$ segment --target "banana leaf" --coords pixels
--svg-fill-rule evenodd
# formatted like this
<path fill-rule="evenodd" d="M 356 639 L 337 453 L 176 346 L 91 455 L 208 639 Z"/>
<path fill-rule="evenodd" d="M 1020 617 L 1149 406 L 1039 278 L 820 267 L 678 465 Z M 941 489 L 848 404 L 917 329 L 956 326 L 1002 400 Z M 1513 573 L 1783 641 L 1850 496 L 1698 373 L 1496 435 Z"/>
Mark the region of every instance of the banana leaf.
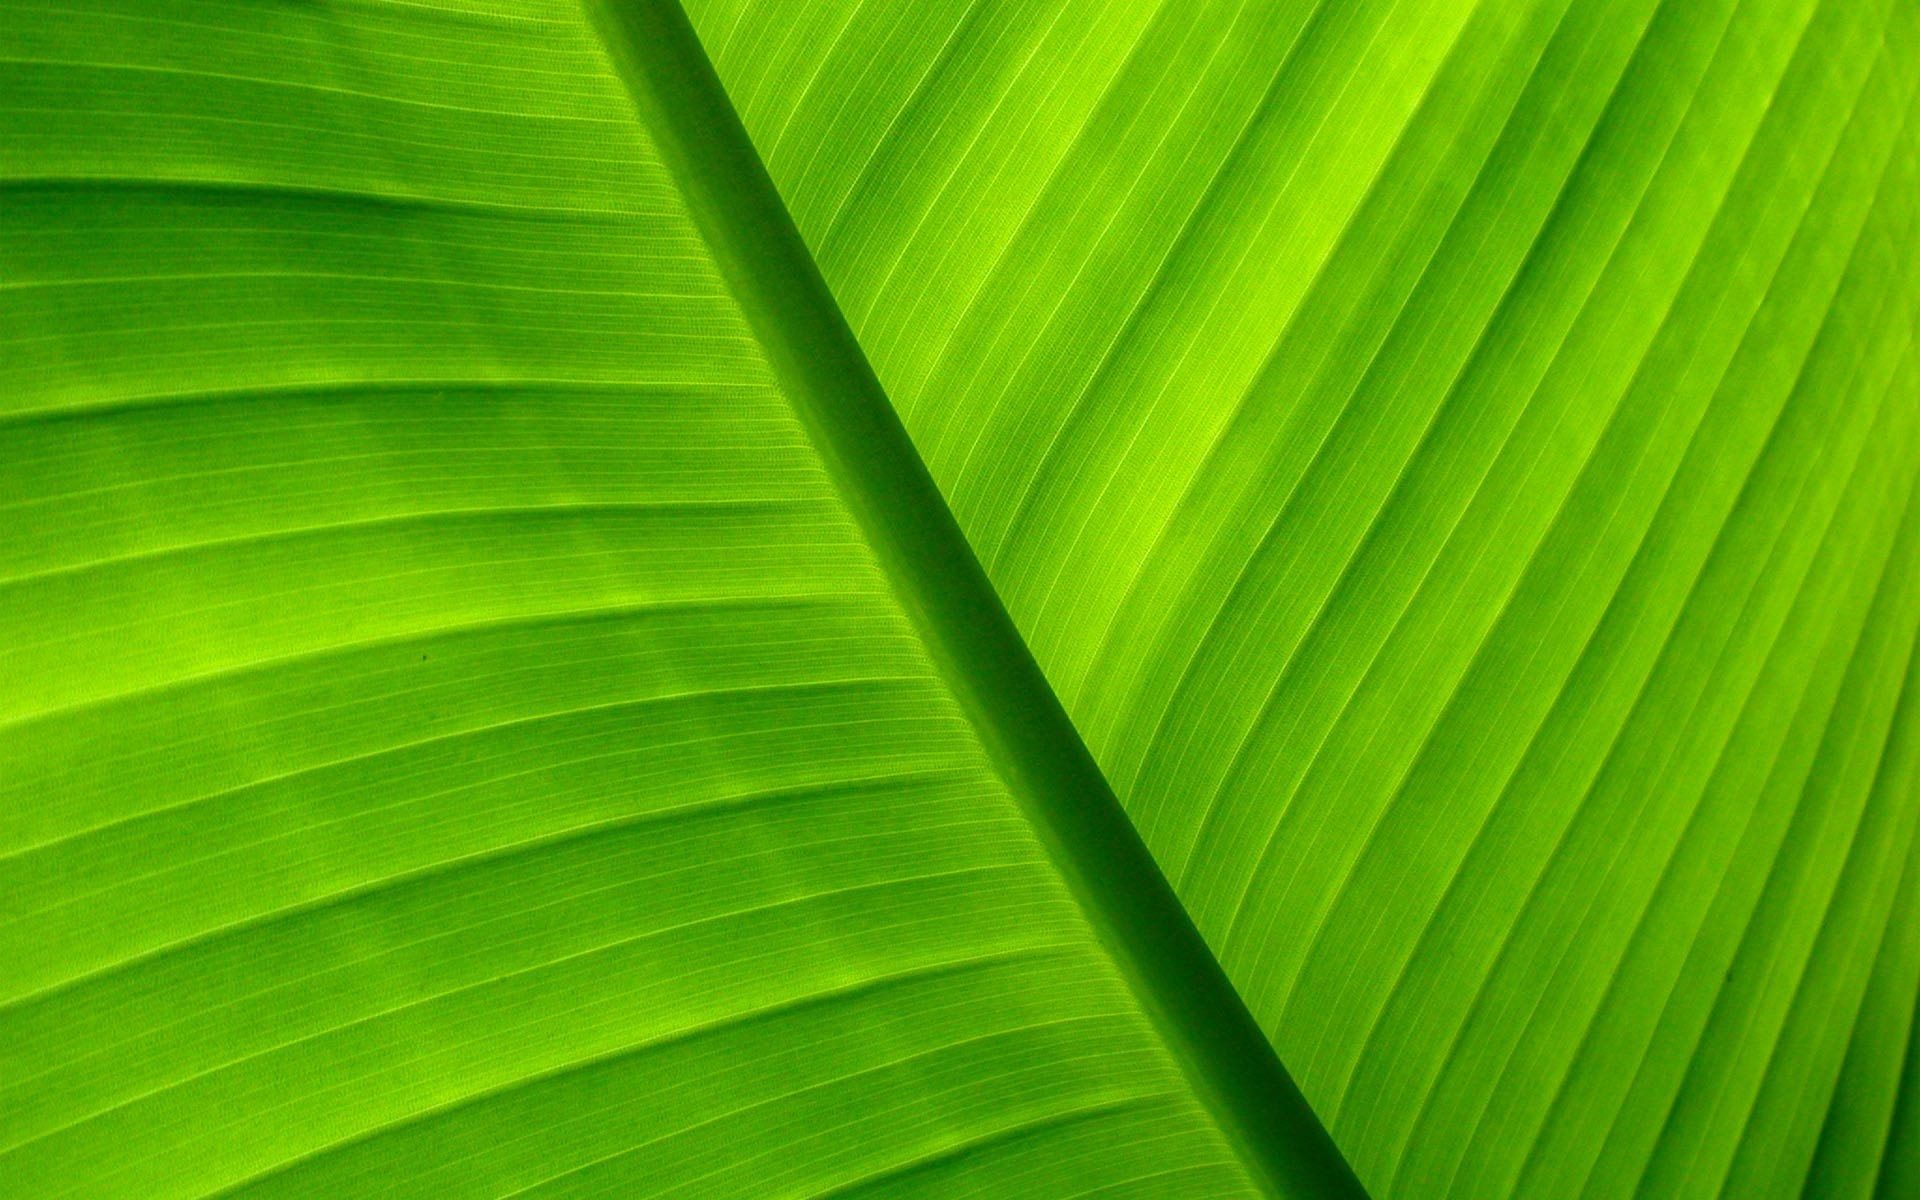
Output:
<path fill-rule="evenodd" d="M 1280 0 L 1259 4 L 971 0 L 10 0 L 0 13 L 0 1191 L 5 1196 L 1301 1197 L 1909 1196 L 1920 1183 L 1920 658 L 1918 7 L 1909 0 Z"/>
<path fill-rule="evenodd" d="M 1908 0 L 1326 0 L 1226 3 L 691 0 L 689 10 L 827 280 L 1021 632 L 1189 912 L 1364 1182 L 1377 1197 L 1863 1196 L 1914 1126 L 1915 864 L 1920 372 L 1915 362 L 1920 8 Z"/>

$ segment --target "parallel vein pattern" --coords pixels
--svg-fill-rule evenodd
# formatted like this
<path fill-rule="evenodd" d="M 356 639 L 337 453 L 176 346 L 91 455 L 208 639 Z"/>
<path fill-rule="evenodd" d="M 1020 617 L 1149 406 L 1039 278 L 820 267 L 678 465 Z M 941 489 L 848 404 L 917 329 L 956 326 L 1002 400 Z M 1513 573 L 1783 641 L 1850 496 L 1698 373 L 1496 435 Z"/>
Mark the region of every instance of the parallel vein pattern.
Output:
<path fill-rule="evenodd" d="M 698 0 L 688 7 L 838 299 L 1037 657 L 1203 932 L 1370 1189 L 1389 1196 L 1897 1196 L 1913 1186 L 1915 995 L 1915 651 L 1920 509 L 1918 5 L 1904 0 L 1312 0 L 1140 4 L 1082 0 Z"/>
<path fill-rule="evenodd" d="M 1235 1196 L 1257 1193 L 996 773 L 842 504 L 582 11 L 566 3 L 15 0 L 0 7 L 0 1127 L 0 1194 L 23 1197 L 510 1196 L 520 1197 Z"/>

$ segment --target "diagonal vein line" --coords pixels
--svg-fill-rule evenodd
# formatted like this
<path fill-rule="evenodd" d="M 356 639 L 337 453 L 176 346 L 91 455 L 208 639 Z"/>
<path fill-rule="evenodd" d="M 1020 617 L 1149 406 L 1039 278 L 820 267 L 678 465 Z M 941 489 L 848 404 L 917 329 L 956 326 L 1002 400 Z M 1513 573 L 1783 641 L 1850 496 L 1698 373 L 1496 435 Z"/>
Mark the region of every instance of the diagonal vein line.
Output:
<path fill-rule="evenodd" d="M 1021 640 L 855 341 L 681 10 L 666 0 L 588 0 L 587 7 L 656 142 L 795 408 L 946 681 L 981 737 L 990 760 L 1046 845 L 1075 899 L 1172 1054 L 1254 1178 L 1272 1194 L 1361 1196 L 1363 1191 L 1174 897 Z"/>

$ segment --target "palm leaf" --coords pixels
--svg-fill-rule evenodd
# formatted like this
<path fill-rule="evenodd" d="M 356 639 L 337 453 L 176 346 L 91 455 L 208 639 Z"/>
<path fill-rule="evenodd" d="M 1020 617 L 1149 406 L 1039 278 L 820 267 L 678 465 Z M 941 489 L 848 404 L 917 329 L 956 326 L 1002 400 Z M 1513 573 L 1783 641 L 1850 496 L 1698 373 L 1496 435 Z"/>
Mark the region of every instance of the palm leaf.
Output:
<path fill-rule="evenodd" d="M 0 78 L 0 501 L 8 515 L 0 550 L 0 898 L 0 1191 L 11 1197 L 392 1196 L 1342 1195 L 1358 1190 L 1166 888 L 1025 652 L 846 333 L 678 10 L 666 5 L 82 2 L 9 5 Z"/>
<path fill-rule="evenodd" d="M 1920 1097 L 1902 1068 L 1915 1008 L 1915 627 L 1920 388 L 1914 357 L 1920 7 L 1905 0 L 1448 0 L 1186 4 L 694 1 L 689 9 L 823 272 L 1021 631 L 1199 928 L 1370 1189 L 1382 1196 L 1870 1195 Z"/>

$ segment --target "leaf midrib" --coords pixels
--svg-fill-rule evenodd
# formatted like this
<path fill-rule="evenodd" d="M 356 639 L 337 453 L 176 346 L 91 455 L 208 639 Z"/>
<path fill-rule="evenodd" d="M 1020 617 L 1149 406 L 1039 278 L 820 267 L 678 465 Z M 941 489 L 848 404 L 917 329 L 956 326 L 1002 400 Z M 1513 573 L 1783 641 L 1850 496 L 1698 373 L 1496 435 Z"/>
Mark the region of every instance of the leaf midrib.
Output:
<path fill-rule="evenodd" d="M 1253 1179 L 1273 1196 L 1365 1197 L 1363 1189 L 1178 901 L 1041 672 L 922 461 L 808 251 L 686 16 L 675 0 L 580 0 L 603 45 L 795 412 L 938 670 L 981 740 L 995 770 L 1036 831 L 1082 911 L 1181 1070 Z"/>

